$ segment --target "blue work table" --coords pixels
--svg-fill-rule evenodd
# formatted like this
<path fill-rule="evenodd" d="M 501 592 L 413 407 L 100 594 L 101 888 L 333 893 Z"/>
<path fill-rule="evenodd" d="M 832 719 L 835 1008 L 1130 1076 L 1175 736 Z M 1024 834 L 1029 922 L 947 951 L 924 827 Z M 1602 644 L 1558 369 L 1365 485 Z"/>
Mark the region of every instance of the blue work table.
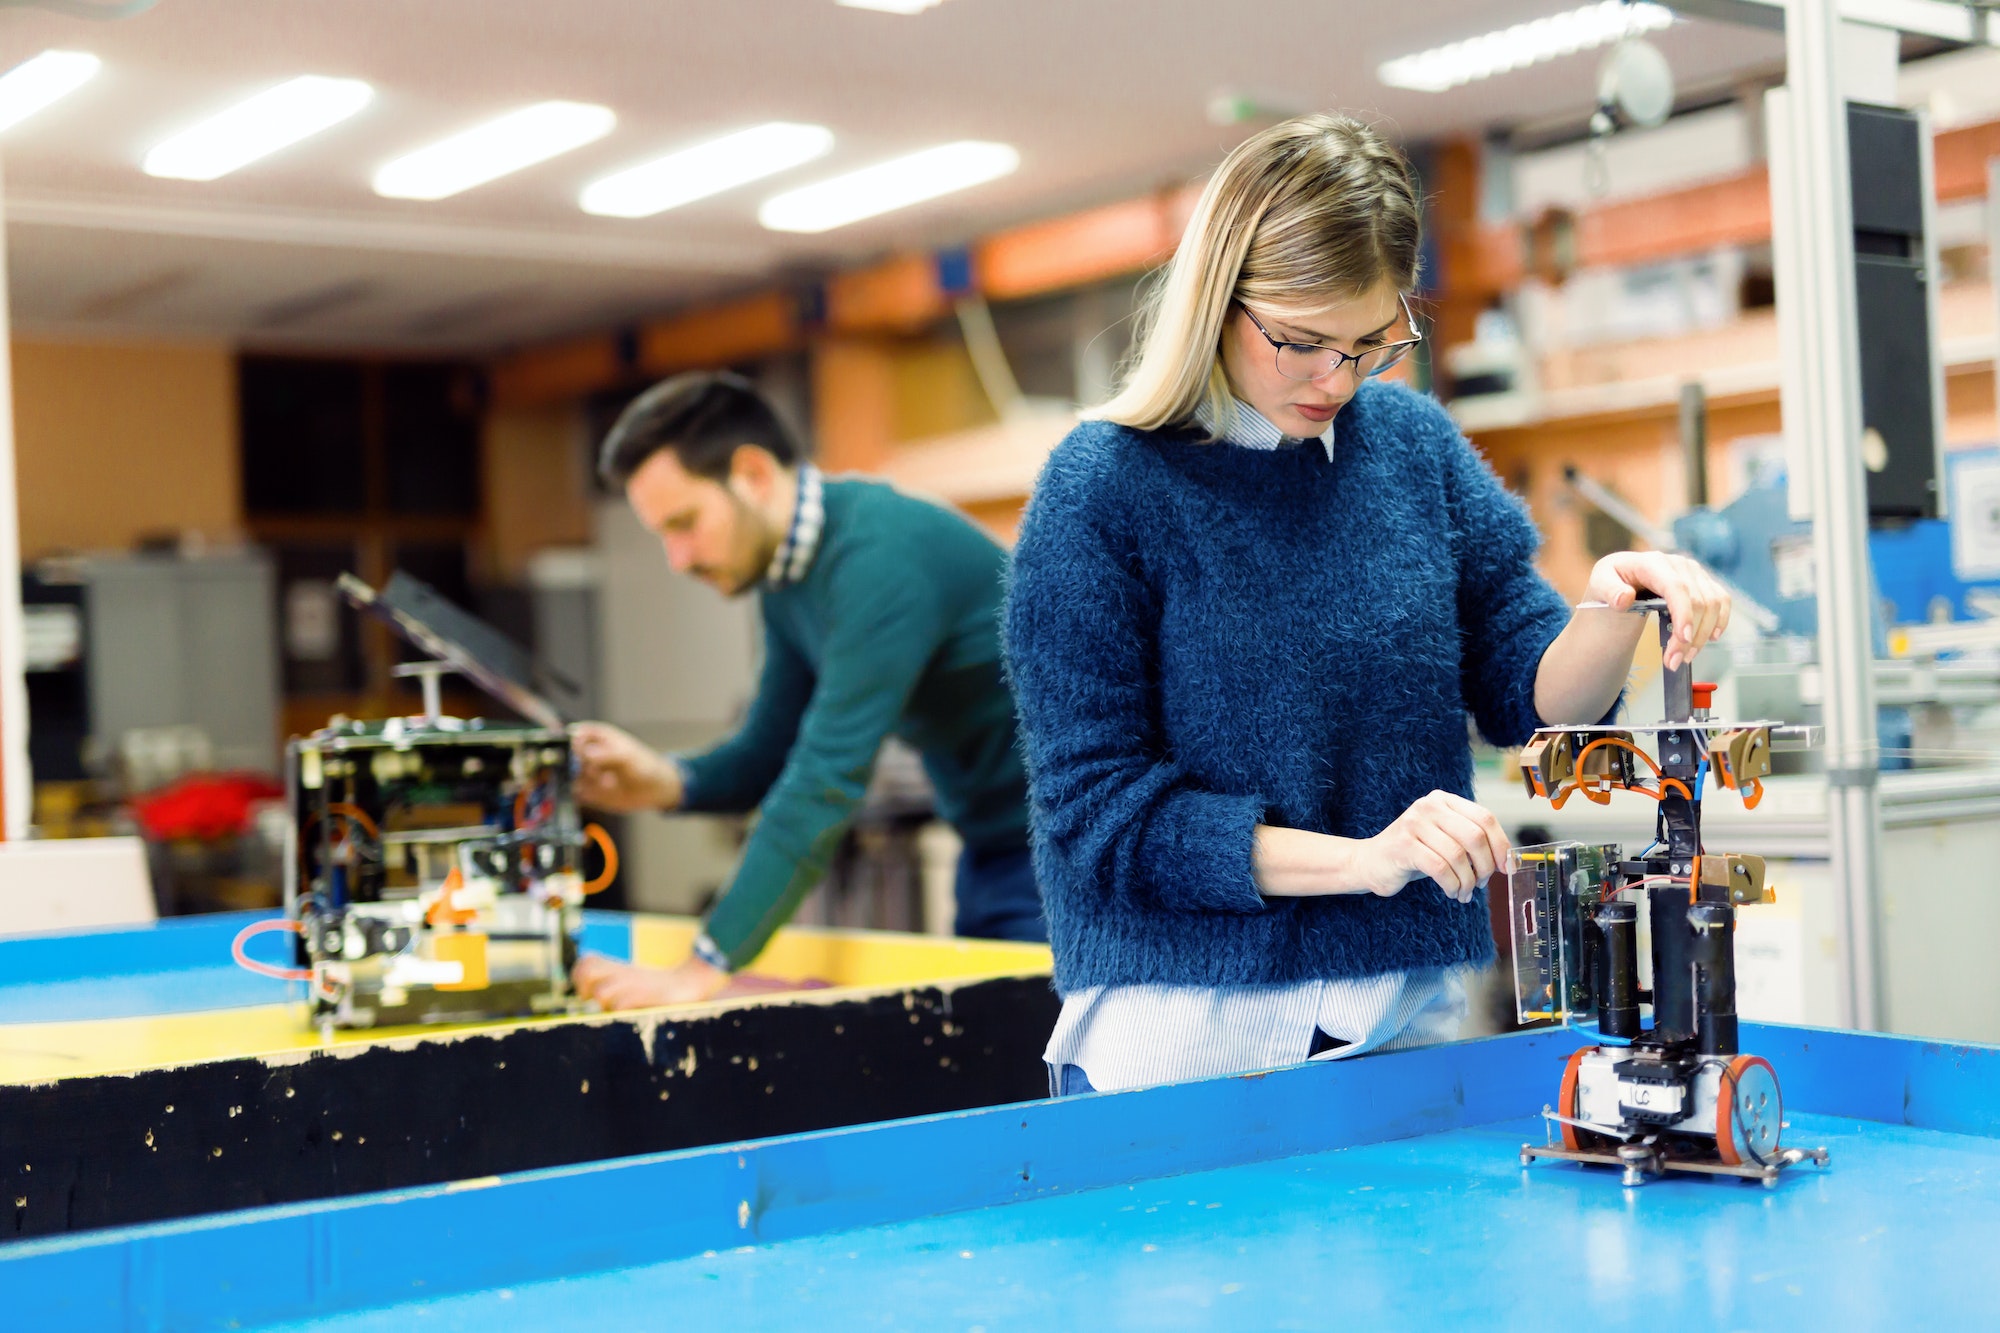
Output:
<path fill-rule="evenodd" d="M 77 932 L 0 937 L 0 1026 L 166 1015 L 280 1004 L 300 998 L 301 986 L 249 972 L 232 962 L 230 943 L 246 925 L 273 917 L 269 911 L 246 911 L 163 919 L 150 925 Z M 625 913 L 585 911 L 582 947 L 623 959 L 631 954 L 631 925 Z M 253 952 L 266 962 L 287 963 L 285 946 L 266 937 Z"/>
<path fill-rule="evenodd" d="M 1524 1328 L 1989 1327 L 2000 1321 L 1987 1266 L 2000 1240 L 2000 1049 L 1787 1027 L 1746 1025 L 1742 1044 L 1775 1064 L 1787 1098 L 1790 1144 L 1829 1146 L 1831 1166 L 1794 1168 L 1774 1190 L 1736 1180 L 1672 1177 L 1627 1190 L 1612 1171 L 1518 1160 L 1578 1038 L 1548 1031 L 1142 1091 L 1028 1103 L 428 1188 L 0 1246 L 0 1307 L 20 1329 L 512 1330 L 560 1327 L 790 1329 Z"/>

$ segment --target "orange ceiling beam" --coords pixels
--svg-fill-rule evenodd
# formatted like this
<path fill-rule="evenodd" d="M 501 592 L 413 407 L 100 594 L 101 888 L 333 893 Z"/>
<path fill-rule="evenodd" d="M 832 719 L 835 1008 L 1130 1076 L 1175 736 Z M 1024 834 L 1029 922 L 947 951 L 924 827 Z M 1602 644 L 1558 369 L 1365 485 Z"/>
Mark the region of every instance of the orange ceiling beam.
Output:
<path fill-rule="evenodd" d="M 525 407 L 584 397 L 620 380 L 628 372 L 621 360 L 616 336 L 601 335 L 536 348 L 505 356 L 489 367 L 488 382 L 491 401 L 498 407 Z"/>
<path fill-rule="evenodd" d="M 661 376 L 688 369 L 731 364 L 785 352 L 803 345 L 804 331 L 795 298 L 783 292 L 760 294 L 726 304 L 692 311 L 643 326 L 639 333 L 635 371 L 644 376 Z"/>
<path fill-rule="evenodd" d="M 1767 171 L 1760 166 L 1739 174 L 1672 191 L 1595 206 L 1576 218 L 1577 264 L 1582 267 L 1642 264 L 1731 245 L 1755 244 L 1770 239 L 1772 226 Z M 2000 155 L 2000 122 L 1986 122 L 1939 132 L 1933 140 L 1937 200 L 1946 203 L 1984 197 L 1987 189 L 1987 160 Z M 1502 292 L 1520 283 L 1525 271 L 1523 230 L 1516 223 L 1485 226 L 1477 242 L 1477 281 L 1481 291 Z"/>
<path fill-rule="evenodd" d="M 1172 254 L 1200 191 L 1191 188 L 1167 191 L 1001 232 L 973 247 L 974 270 L 980 291 L 991 299 L 1014 299 L 1102 281 L 1153 266 Z"/>
<path fill-rule="evenodd" d="M 908 254 L 864 269 L 837 275 L 826 284 L 826 323 L 831 330 L 845 334 L 914 333 L 950 312 L 950 302 L 941 285 L 936 261 L 928 254 Z"/>
<path fill-rule="evenodd" d="M 1577 238 L 1580 262 L 1587 266 L 1615 266 L 1641 264 L 1653 259 L 1769 240 L 1772 225 L 1767 172 L 1761 167 L 1742 174 L 1695 187 L 1593 207 L 1579 219 Z"/>

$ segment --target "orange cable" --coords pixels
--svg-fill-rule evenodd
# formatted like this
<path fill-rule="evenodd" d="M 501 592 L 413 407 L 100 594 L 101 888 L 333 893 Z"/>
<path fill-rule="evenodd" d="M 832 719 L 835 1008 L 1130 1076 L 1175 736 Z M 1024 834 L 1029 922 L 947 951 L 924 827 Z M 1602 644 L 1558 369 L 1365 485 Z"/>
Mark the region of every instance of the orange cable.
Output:
<path fill-rule="evenodd" d="M 619 866 L 618 854 L 615 845 L 607 832 L 596 823 L 587 823 L 582 830 L 601 850 L 605 864 L 600 874 L 585 884 L 582 891 L 585 896 L 593 895 L 609 887 L 616 876 Z"/>
<path fill-rule="evenodd" d="M 1635 792 L 1659 801 L 1670 787 L 1676 789 L 1688 801 L 1694 800 L 1691 790 L 1681 780 L 1664 775 L 1658 763 L 1641 749 L 1621 737 L 1603 737 L 1588 743 L 1573 761 L 1573 771 L 1580 773 L 1585 758 L 1600 747 L 1610 747 L 1624 750 L 1634 755 L 1647 765 L 1659 782 L 1658 790 L 1632 784 L 1608 784 L 1619 789 Z M 1564 788 L 1559 797 L 1551 796 L 1552 808 L 1560 809 L 1570 792 L 1585 790 L 1583 778 L 1579 776 Z"/>
<path fill-rule="evenodd" d="M 330 813 L 342 815 L 357 823 L 373 838 L 379 841 L 380 837 L 379 829 L 371 817 L 359 807 L 350 803 L 343 802 L 329 805 L 326 809 Z"/>

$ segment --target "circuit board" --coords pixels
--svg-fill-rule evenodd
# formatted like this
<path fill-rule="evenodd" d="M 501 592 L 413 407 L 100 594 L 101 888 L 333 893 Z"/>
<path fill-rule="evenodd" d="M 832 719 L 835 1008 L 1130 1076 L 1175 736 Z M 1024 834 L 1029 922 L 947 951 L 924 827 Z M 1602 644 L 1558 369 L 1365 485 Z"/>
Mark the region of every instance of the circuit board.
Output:
<path fill-rule="evenodd" d="M 1561 842 L 1511 849 L 1505 868 L 1518 1018 L 1523 1023 L 1592 1018 L 1597 1010 L 1592 976 L 1591 933 L 1584 928 L 1588 911 L 1616 891 L 1619 846 Z"/>

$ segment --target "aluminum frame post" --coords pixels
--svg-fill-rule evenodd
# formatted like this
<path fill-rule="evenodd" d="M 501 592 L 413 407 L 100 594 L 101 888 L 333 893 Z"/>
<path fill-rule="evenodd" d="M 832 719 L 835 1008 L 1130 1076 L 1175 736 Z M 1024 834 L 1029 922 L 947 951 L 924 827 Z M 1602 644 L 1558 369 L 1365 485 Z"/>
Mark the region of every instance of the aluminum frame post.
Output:
<path fill-rule="evenodd" d="M 1880 851 L 1879 749 L 1873 670 L 1867 506 L 1862 456 L 1858 329 L 1847 117 L 1838 64 L 1840 17 L 1827 0 L 1786 0 L 1787 84 L 1768 94 L 1774 258 L 1782 359 L 1781 407 L 1795 496 L 1802 487 L 1812 523 L 1827 765 L 1830 857 L 1841 927 L 1840 1025 L 1878 1030 L 1885 1022 L 1879 949 Z"/>

